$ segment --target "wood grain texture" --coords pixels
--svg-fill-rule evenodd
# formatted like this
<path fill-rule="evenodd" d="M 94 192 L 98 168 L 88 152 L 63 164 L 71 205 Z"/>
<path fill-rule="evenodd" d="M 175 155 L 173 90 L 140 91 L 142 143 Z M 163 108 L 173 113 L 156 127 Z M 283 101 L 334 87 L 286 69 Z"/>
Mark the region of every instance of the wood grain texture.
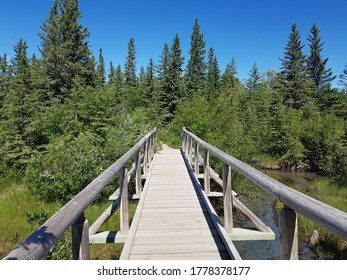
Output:
<path fill-rule="evenodd" d="M 183 159 L 182 155 L 179 150 L 170 149 L 166 147 L 156 155 L 155 161 L 150 170 L 150 178 L 148 179 L 147 186 L 140 200 L 141 205 L 141 209 L 138 208 L 134 216 L 138 216 L 137 224 L 132 223 L 130 231 L 133 235 L 128 238 L 124 247 L 129 251 L 122 253 L 121 259 L 200 259 L 230 259 L 227 249 L 221 239 L 213 221 L 209 215 L 208 210 L 203 202 L 204 198 L 199 195 L 192 182 Z M 131 229 L 136 227 L 136 231 Z"/>

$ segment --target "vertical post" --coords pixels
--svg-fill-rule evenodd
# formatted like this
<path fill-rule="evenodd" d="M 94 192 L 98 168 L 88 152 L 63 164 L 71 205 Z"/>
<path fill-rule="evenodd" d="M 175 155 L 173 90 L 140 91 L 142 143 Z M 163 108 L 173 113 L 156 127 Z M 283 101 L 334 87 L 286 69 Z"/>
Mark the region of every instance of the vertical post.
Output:
<path fill-rule="evenodd" d="M 189 145 L 188 153 L 189 163 L 192 164 L 192 144 L 193 140 L 190 136 Z"/>
<path fill-rule="evenodd" d="M 147 166 L 148 162 L 147 155 L 147 143 L 145 142 L 143 146 L 143 174 L 146 175 L 147 173 Z"/>
<path fill-rule="evenodd" d="M 195 142 L 194 151 L 194 155 L 195 165 L 194 163 L 195 173 L 197 175 L 199 175 L 199 146 L 198 142 Z"/>
<path fill-rule="evenodd" d="M 150 136 L 147 141 L 147 151 L 146 151 L 148 162 L 148 166 L 150 166 L 152 161 L 151 155 L 152 143 L 153 145 L 152 140 L 152 139 Z"/>
<path fill-rule="evenodd" d="M 151 149 L 151 159 L 153 159 L 155 150 L 155 138 L 154 133 L 151 137 L 152 141 L 151 144 L 152 142 Z"/>
<path fill-rule="evenodd" d="M 127 170 L 124 166 L 120 171 L 120 234 L 123 235 L 127 235 L 129 231 L 129 227 L 128 198 L 128 185 L 127 174 Z"/>
<path fill-rule="evenodd" d="M 281 259 L 288 260 L 298 260 L 298 234 L 297 217 L 297 213 L 292 209 L 286 206 L 284 206 L 281 211 L 279 217 L 280 217 L 279 222 L 281 238 Z"/>
<path fill-rule="evenodd" d="M 185 146 L 184 150 L 186 155 L 188 155 L 188 151 L 189 143 L 190 136 L 186 133 Z"/>
<path fill-rule="evenodd" d="M 140 150 L 139 150 L 136 155 L 135 163 L 136 177 L 135 181 L 136 185 L 136 194 L 139 198 L 141 195 L 142 189 L 141 172 L 141 167 L 140 154 Z"/>
<path fill-rule="evenodd" d="M 206 195 L 209 195 L 210 193 L 210 175 L 209 158 L 209 151 L 206 149 L 204 149 L 203 167 L 204 171 L 204 188 Z"/>
<path fill-rule="evenodd" d="M 233 201 L 232 194 L 231 170 L 231 169 L 228 164 L 224 164 L 223 167 L 222 171 L 223 185 L 223 194 L 224 214 L 224 226 L 227 232 L 227 233 L 231 233 L 233 229 L 233 220 L 232 205 Z"/>
<path fill-rule="evenodd" d="M 72 226 L 71 230 L 72 234 L 72 249 L 73 259 L 76 260 L 89 260 L 90 258 L 89 245 L 89 229 L 88 220 L 85 218 L 84 213 L 79 217 L 77 219 Z"/>

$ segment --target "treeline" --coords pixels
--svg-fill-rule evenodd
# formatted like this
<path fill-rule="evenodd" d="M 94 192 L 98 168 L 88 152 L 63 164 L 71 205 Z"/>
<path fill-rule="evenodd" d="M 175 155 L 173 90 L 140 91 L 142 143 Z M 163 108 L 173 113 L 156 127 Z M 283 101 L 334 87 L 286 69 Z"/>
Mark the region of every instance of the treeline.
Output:
<path fill-rule="evenodd" d="M 346 139 L 347 97 L 347 67 L 339 77 L 342 90 L 332 87 L 332 81 L 336 78 L 327 66 L 328 59 L 321 56 L 323 44 L 317 26 L 313 25 L 309 39 L 310 54 L 304 54 L 299 32 L 294 23 L 285 48 L 281 71 L 277 73 L 271 70 L 261 75 L 256 63 L 250 71 L 249 77 L 244 83 L 237 78 L 237 65 L 233 57 L 222 74 L 213 48 L 206 49 L 206 44 L 197 18 L 194 23 L 191 39 L 191 48 L 186 63 L 182 53 L 178 33 L 170 44 L 165 43 L 157 66 L 152 58 L 146 67 L 137 68 L 135 39 L 131 38 L 128 43 L 128 53 L 124 66 L 106 65 L 101 48 L 97 59 L 91 53 L 88 42 L 89 31 L 78 22 L 82 16 L 76 0 L 55 0 L 48 17 L 41 27 L 40 57 L 28 56 L 26 42 L 22 39 L 15 45 L 13 57 L 9 62 L 6 55 L 0 56 L 0 175 L 4 176 L 10 170 L 15 170 L 24 176 L 35 192 L 47 199 L 58 199 L 65 201 L 70 198 L 154 126 L 169 134 L 179 136 L 183 126 L 231 154 L 249 162 L 254 161 L 259 155 L 267 154 L 277 158 L 284 167 L 309 169 L 330 176 L 343 187 L 347 181 Z"/>

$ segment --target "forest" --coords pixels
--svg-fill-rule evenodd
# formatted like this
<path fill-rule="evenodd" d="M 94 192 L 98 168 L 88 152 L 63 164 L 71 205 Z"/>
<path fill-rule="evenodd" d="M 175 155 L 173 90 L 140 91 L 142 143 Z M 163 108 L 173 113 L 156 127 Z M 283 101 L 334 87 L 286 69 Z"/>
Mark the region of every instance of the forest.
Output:
<path fill-rule="evenodd" d="M 246 82 L 237 78 L 237 59 L 231 56 L 226 68 L 222 71 L 212 47 L 207 48 L 198 18 L 193 19 L 189 56 L 185 58 L 182 53 L 179 34 L 175 35 L 171 43 L 164 43 L 157 66 L 151 58 L 147 65 L 139 67 L 136 61 L 136 38 L 130 38 L 127 45 L 127 55 L 125 65 L 105 65 L 102 48 L 95 57 L 88 46 L 89 30 L 79 22 L 82 16 L 77 0 L 66 1 L 55 0 L 47 18 L 40 28 L 40 56 L 28 54 L 25 38 L 20 39 L 14 47 L 14 56 L 9 60 L 6 54 L 0 54 L 0 179 L 15 176 L 26 184 L 32 193 L 47 201 L 65 202 L 69 200 L 152 128 L 157 126 L 159 140 L 173 146 L 179 144 L 182 127 L 186 127 L 200 137 L 235 157 L 257 167 L 272 163 L 281 168 L 314 172 L 325 176 L 337 188 L 347 188 L 347 63 L 343 72 L 335 76 L 322 52 L 324 43 L 317 25 L 313 23 L 309 38 L 301 38 L 297 25 L 293 22 L 281 59 L 281 70 L 277 72 L 271 69 L 261 74 L 255 61 Z M 340 88 L 333 87 L 332 83 L 335 79 L 339 81 Z M 309 44 L 309 53 L 303 53 L 304 44 Z"/>

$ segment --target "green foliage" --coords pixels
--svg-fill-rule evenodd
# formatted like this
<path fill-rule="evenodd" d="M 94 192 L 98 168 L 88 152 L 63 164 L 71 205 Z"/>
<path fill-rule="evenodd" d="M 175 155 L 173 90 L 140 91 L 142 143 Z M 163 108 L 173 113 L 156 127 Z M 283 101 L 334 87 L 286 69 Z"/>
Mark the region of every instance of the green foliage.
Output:
<path fill-rule="evenodd" d="M 58 139 L 47 147 L 47 153 L 42 154 L 34 159 L 29 165 L 27 169 L 26 176 L 28 184 L 32 186 L 32 190 L 43 198 L 49 201 L 58 200 L 65 202 L 69 200 L 83 188 L 106 167 L 103 163 L 106 157 L 101 148 L 101 139 L 92 133 L 81 133 L 77 138 L 72 140 Z"/>
<path fill-rule="evenodd" d="M 203 34 L 200 31 L 200 25 L 198 20 L 196 17 L 191 38 L 191 47 L 189 52 L 190 58 L 188 61 L 186 72 L 186 87 L 190 97 L 195 93 L 202 90 L 202 87 L 204 83 L 206 74 L 206 64 L 204 60 L 206 52 L 205 47 L 205 42 L 203 38 Z"/>

